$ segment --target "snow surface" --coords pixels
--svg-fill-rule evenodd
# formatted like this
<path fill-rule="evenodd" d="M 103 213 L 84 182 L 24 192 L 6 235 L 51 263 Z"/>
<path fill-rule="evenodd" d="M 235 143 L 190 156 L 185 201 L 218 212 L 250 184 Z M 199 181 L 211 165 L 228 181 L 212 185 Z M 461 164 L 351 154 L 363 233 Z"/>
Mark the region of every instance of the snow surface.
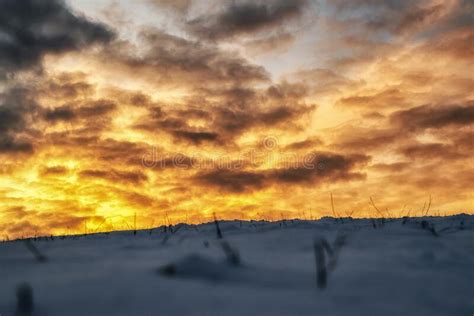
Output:
<path fill-rule="evenodd" d="M 175 233 L 165 232 L 163 227 L 151 231 L 127 232 L 37 240 L 31 242 L 47 260 L 39 263 L 25 241 L 0 243 L 0 316 L 15 315 L 17 307 L 17 290 L 21 284 L 27 283 L 32 287 L 34 304 L 32 316 L 99 315 L 186 315 L 204 316 L 237 315 L 424 315 L 474 315 L 474 216 L 460 215 L 445 218 L 399 219 L 381 221 L 345 219 L 343 223 L 327 218 L 318 221 L 252 222 L 219 222 L 224 239 L 217 239 L 214 223 L 193 226 L 181 225 L 174 228 Z M 330 261 L 334 266 L 328 273 L 326 288 L 317 288 L 315 256 L 315 243 L 326 239 L 334 255 L 325 252 L 327 265 Z M 233 263 L 227 258 L 234 255 Z"/>

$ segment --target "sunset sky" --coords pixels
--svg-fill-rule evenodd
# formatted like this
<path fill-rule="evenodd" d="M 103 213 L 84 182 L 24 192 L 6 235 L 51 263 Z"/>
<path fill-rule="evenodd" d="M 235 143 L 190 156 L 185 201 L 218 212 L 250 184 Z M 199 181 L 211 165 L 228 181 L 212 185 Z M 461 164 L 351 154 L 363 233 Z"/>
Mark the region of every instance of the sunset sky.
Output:
<path fill-rule="evenodd" d="M 334 0 L 68 0 L 0 0 L 0 239 L 42 235 L 89 232 L 131 228 L 136 214 L 138 228 L 181 222 L 198 223 L 211 220 L 214 212 L 220 219 L 249 219 L 316 218 L 332 215 L 331 192 L 337 215 L 363 217 L 422 215 L 429 208 L 430 215 L 473 213 L 474 41 L 474 3 L 468 0 L 416 0 L 412 1 Z M 371 196 L 379 212 L 370 204 Z"/>

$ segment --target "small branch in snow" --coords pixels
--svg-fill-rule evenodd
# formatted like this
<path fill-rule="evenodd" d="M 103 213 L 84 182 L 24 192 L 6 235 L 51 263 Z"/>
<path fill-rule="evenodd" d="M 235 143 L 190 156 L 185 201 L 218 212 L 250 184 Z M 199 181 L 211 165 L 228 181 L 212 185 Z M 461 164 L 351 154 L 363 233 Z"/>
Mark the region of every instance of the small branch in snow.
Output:
<path fill-rule="evenodd" d="M 38 262 L 43 262 L 47 261 L 47 259 L 45 255 L 43 255 L 31 241 L 30 239 L 26 239 L 25 238 L 24 243 L 26 247 L 33 255 Z"/>
<path fill-rule="evenodd" d="M 26 283 L 19 285 L 16 292 L 17 300 L 17 306 L 16 315 L 21 316 L 28 316 L 32 315 L 34 308 L 33 294 L 33 290 L 31 286 L 27 283 Z"/>

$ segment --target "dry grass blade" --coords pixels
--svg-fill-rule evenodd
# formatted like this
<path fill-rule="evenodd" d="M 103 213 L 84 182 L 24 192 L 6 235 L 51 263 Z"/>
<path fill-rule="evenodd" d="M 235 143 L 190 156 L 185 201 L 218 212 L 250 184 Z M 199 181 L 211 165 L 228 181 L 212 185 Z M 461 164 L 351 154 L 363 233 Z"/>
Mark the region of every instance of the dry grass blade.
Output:
<path fill-rule="evenodd" d="M 217 219 L 215 212 L 213 215 L 214 217 L 214 222 L 216 229 L 217 238 L 220 239 L 224 238 L 223 237 L 219 224 L 218 220 Z"/>
<path fill-rule="evenodd" d="M 336 212 L 334 207 L 334 203 L 332 191 L 330 195 L 331 201 L 331 206 L 333 215 L 336 220 L 337 221 L 339 217 L 339 216 Z"/>
<path fill-rule="evenodd" d="M 428 206 L 425 213 L 424 212 L 424 216 L 427 216 L 431 206 L 432 201 L 432 197 L 433 196 L 429 195 L 429 201 Z"/>
<path fill-rule="evenodd" d="M 385 217 L 383 213 L 378 209 L 373 200 L 371 196 L 370 199 L 371 204 L 373 207 L 382 218 L 384 218 Z"/>

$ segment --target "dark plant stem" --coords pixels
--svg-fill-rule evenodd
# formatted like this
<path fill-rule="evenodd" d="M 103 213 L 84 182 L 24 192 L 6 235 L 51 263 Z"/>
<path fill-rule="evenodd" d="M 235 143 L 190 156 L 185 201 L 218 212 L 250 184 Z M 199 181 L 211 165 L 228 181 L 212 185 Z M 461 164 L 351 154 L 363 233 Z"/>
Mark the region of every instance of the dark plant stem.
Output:
<path fill-rule="evenodd" d="M 31 286 L 27 283 L 26 283 L 19 285 L 16 292 L 17 300 L 17 306 L 16 315 L 21 316 L 31 316 L 34 308 L 33 294 L 33 290 Z"/>
<path fill-rule="evenodd" d="M 327 282 L 327 272 L 325 262 L 325 253 L 324 248 L 325 248 L 322 240 L 315 242 L 314 246 L 315 258 L 316 262 L 317 284 L 318 288 L 322 289 L 326 288 Z"/>
<path fill-rule="evenodd" d="M 34 255 L 35 259 L 39 262 L 43 262 L 47 261 L 47 260 L 46 256 L 43 255 L 29 239 L 25 239 L 24 242 L 27 249 Z"/>
<path fill-rule="evenodd" d="M 223 237 L 219 224 L 218 220 L 217 219 L 215 212 L 214 215 L 214 221 L 216 229 L 217 237 L 218 239 L 222 239 Z"/>

